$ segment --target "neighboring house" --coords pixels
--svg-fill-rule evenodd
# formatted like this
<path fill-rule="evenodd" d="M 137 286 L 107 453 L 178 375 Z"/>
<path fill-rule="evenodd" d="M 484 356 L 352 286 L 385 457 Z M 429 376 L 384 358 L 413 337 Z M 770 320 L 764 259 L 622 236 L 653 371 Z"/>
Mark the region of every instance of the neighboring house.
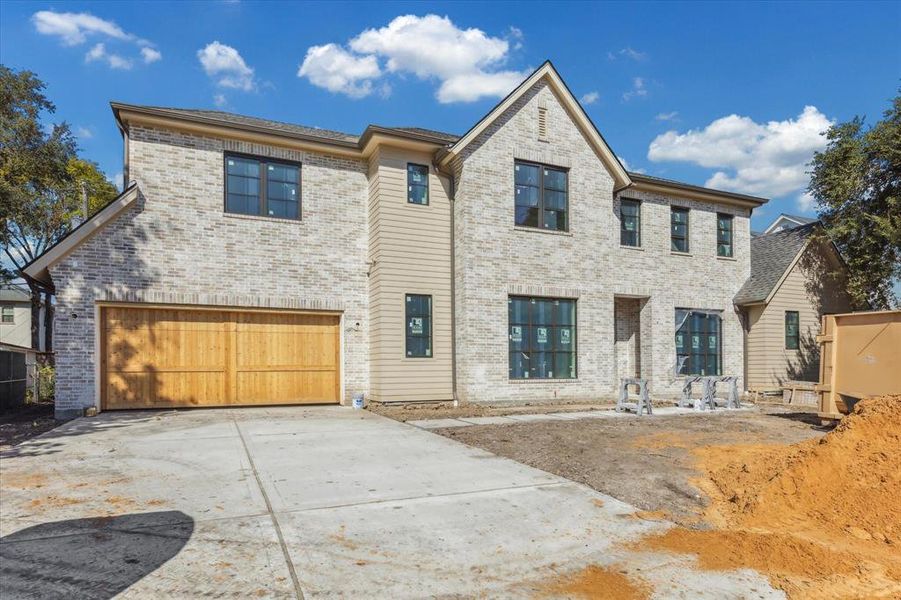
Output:
<path fill-rule="evenodd" d="M 791 215 L 782 212 L 779 217 L 762 233 L 764 234 L 768 234 L 789 229 L 791 229 L 816 222 L 816 219 L 801 216 Z"/>
<path fill-rule="evenodd" d="M 779 390 L 785 381 L 817 381 L 819 377 L 819 347 L 815 339 L 820 329 L 820 321 L 823 314 L 849 312 L 852 304 L 846 290 L 845 265 L 833 244 L 818 241 L 810 236 L 820 224 L 816 222 L 755 237 L 751 241 L 751 276 L 735 297 L 735 303 L 742 311 L 746 319 L 747 335 L 745 376 L 748 390 L 763 392 Z"/>
<path fill-rule="evenodd" d="M 0 342 L 26 348 L 31 348 L 31 298 L 29 293 L 14 285 L 0 286 Z"/>
<path fill-rule="evenodd" d="M 621 376 L 648 377 L 655 397 L 677 397 L 686 374 L 743 374 L 745 335 L 732 299 L 751 274 L 749 215 L 766 200 L 627 172 L 550 63 L 545 63 L 462 137 L 419 128 L 370 126 L 358 136 L 218 112 L 112 104 L 124 138 L 126 191 L 25 269 L 30 276 L 56 285 L 57 415 L 74 416 L 87 406 L 110 408 L 322 402 L 347 402 L 357 392 L 379 401 L 465 400 L 475 402 L 529 400 L 589 400 L 613 396 Z"/>

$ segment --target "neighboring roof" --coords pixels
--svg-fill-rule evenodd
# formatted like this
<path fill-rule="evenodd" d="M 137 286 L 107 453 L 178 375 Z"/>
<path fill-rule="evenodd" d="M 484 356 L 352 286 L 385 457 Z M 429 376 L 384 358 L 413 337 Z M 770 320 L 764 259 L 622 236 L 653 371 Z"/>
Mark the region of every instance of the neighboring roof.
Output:
<path fill-rule="evenodd" d="M 461 137 L 458 135 L 420 127 L 389 127 L 385 128 L 388 129 L 403 133 L 410 133 L 442 139 L 449 143 L 455 142 Z"/>
<path fill-rule="evenodd" d="M 580 128 L 612 175 L 615 181 L 615 189 L 619 190 L 629 186 L 632 182 L 627 172 L 599 131 L 550 61 L 546 61 L 503 99 L 464 135 L 449 148 L 440 159 L 443 164 L 447 164 L 484 131 L 492 123 L 511 107 L 516 101 L 541 79 L 546 79 L 548 83 L 557 93 L 576 124 Z"/>
<path fill-rule="evenodd" d="M 9 302 L 30 302 L 30 294 L 20 288 L 13 285 L 9 285 L 0 287 L 0 301 Z"/>
<path fill-rule="evenodd" d="M 632 180 L 637 184 L 647 183 L 648 184 L 656 184 L 677 189 L 705 194 L 711 194 L 757 205 L 761 205 L 768 202 L 768 199 L 764 198 L 699 186 L 678 181 L 630 171 L 628 173 Z"/>
<path fill-rule="evenodd" d="M 787 271 L 793 264 L 808 240 L 817 223 L 816 222 L 801 226 L 751 238 L 751 275 L 734 298 L 734 303 L 738 305 L 766 302 Z"/>
<path fill-rule="evenodd" d="M 784 220 L 795 223 L 795 226 L 801 226 L 816 222 L 818 219 L 781 213 L 765 230 L 764 233 L 767 234 L 773 232 L 777 225 Z"/>
<path fill-rule="evenodd" d="M 133 202 L 138 196 L 140 192 L 137 183 L 133 183 L 118 196 L 62 238 L 22 269 L 25 274 L 34 279 L 46 283 L 51 282 L 48 268 L 66 255 L 77 246 L 95 233 Z"/>

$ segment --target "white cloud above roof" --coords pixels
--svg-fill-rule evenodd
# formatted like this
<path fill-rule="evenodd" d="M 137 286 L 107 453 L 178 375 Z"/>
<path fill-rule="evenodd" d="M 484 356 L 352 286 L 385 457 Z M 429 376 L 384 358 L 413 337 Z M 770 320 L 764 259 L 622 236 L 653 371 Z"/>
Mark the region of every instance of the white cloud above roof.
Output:
<path fill-rule="evenodd" d="M 367 29 L 351 39 L 346 48 L 334 43 L 309 48 L 298 74 L 319 87 L 356 98 L 367 96 L 375 90 L 374 81 L 388 74 L 411 74 L 422 80 L 433 80 L 439 83 L 436 96 L 441 103 L 470 102 L 485 97 L 503 97 L 519 84 L 527 73 L 504 68 L 510 54 L 510 41 L 502 37 L 493 37 L 476 28 L 461 29 L 447 17 L 429 14 L 424 16 L 408 15 L 398 16 L 384 27 Z M 511 27 L 508 35 L 521 45 L 522 31 Z M 337 65 L 347 65 L 343 71 Z"/>
<path fill-rule="evenodd" d="M 688 162 L 702 167 L 717 169 L 704 185 L 709 187 L 768 197 L 779 197 L 789 194 L 800 193 L 808 184 L 807 165 L 815 152 L 824 148 L 826 144 L 825 132 L 833 122 L 813 106 L 806 106 L 796 118 L 758 123 L 749 117 L 734 114 L 717 119 L 702 129 L 696 129 L 681 133 L 670 131 L 660 135 L 650 143 L 647 158 L 656 162 Z M 806 205 L 806 200 L 799 200 L 799 205 Z"/>
<path fill-rule="evenodd" d="M 595 103 L 600 99 L 600 94 L 596 91 L 591 91 L 583 94 L 579 101 L 584 105 L 590 105 Z"/>
<path fill-rule="evenodd" d="M 214 41 L 197 51 L 197 56 L 206 74 L 220 87 L 245 91 L 252 91 L 256 89 L 256 82 L 254 76 L 254 69 L 248 66 L 238 51 L 234 48 L 218 41 Z"/>
<path fill-rule="evenodd" d="M 127 70 L 131 69 L 133 65 L 132 61 L 117 54 L 108 52 L 104 43 L 97 43 L 85 54 L 85 61 L 89 63 L 94 62 L 105 62 L 110 68 L 122 70 Z"/>

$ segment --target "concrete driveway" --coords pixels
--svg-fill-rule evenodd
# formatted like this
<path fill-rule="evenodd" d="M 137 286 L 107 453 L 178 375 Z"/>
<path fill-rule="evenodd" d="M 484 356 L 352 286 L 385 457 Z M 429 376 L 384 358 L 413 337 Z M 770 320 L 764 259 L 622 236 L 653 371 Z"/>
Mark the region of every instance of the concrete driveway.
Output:
<path fill-rule="evenodd" d="M 590 564 L 613 565 L 652 582 L 657 597 L 710 598 L 783 597 L 755 572 L 710 573 L 696 570 L 690 557 L 627 551 L 622 544 L 667 524 L 631 518 L 634 508 L 576 483 L 367 412 L 336 407 L 106 413 L 96 418 L 76 420 L 3 454 L 0 469 L 0 594 L 3 598 L 216 597 L 350 597 L 387 598 L 532 597 L 542 594 L 556 577 Z"/>

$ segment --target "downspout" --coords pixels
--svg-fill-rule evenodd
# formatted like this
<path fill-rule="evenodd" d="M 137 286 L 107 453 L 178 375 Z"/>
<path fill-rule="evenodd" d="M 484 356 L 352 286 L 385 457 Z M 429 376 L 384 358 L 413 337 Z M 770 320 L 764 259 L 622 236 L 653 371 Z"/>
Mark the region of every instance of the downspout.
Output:
<path fill-rule="evenodd" d="M 432 162 L 438 174 L 447 177 L 450 185 L 449 199 L 450 203 L 450 290 L 451 312 L 451 340 L 452 346 L 451 350 L 452 366 L 452 394 L 454 407 L 459 406 L 457 391 L 457 358 L 456 335 L 456 304 L 455 281 L 455 178 L 453 174 L 442 170 L 436 158 Z"/>

